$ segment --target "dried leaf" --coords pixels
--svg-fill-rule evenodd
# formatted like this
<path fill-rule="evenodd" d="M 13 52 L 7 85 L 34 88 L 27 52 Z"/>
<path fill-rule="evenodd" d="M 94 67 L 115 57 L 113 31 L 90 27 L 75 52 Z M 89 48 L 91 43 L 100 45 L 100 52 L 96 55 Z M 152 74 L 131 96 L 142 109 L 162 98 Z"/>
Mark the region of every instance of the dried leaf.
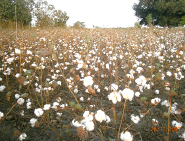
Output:
<path fill-rule="evenodd" d="M 27 93 L 25 93 L 21 95 L 22 98 L 26 98 L 30 95 Z"/>
<path fill-rule="evenodd" d="M 169 92 L 168 90 L 168 95 L 171 96 L 177 96 L 178 95 L 174 90 L 170 90 Z"/>
<path fill-rule="evenodd" d="M 78 127 L 77 130 L 77 134 L 80 138 L 81 140 L 84 136 L 85 138 L 85 133 L 83 127 L 81 126 L 82 127 Z"/>
<path fill-rule="evenodd" d="M 45 57 L 51 55 L 51 51 L 47 50 L 45 50 L 39 53 L 40 58 L 41 57 Z"/>
<path fill-rule="evenodd" d="M 25 85 L 25 83 L 27 80 L 25 77 L 21 76 L 17 78 L 18 82 L 23 85 Z"/>
<path fill-rule="evenodd" d="M 80 81 L 80 76 L 78 75 L 76 75 L 76 80 L 79 81 Z"/>

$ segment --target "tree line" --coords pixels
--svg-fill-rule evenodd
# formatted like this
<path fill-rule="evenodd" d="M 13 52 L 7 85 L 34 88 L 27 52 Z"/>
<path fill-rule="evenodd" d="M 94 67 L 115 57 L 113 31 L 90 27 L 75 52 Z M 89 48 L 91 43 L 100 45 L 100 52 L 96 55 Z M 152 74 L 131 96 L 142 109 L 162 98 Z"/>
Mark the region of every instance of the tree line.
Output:
<path fill-rule="evenodd" d="M 135 15 L 140 18 L 140 23 L 141 25 L 145 24 L 145 25 L 149 24 L 156 25 L 171 27 L 184 26 L 185 24 L 185 0 L 140 0 L 138 4 L 134 4 L 133 7 L 133 8 L 135 11 Z"/>
<path fill-rule="evenodd" d="M 9 23 L 15 23 L 15 21 L 21 26 L 31 26 L 31 21 L 34 21 L 35 25 L 36 26 L 40 27 L 53 26 L 58 26 L 65 27 L 66 25 L 66 23 L 69 18 L 69 17 L 65 11 L 64 12 L 60 10 L 56 10 L 54 6 L 50 4 L 48 4 L 48 2 L 44 0 L 37 0 L 35 3 L 35 0 L 1 0 L 0 5 L 0 20 L 1 24 L 7 25 Z"/>
<path fill-rule="evenodd" d="M 50 4 L 45 0 L 36 0 L 38 1 L 32 0 L 1 0 L 0 3 L 0 21 L 1 25 L 8 25 L 12 23 L 14 24 L 15 22 L 21 26 L 22 27 L 29 26 L 30 28 L 31 24 L 31 21 L 35 21 L 35 26 L 42 27 L 50 26 L 65 27 L 69 17 L 65 11 L 64 12 L 60 10 L 56 10 L 54 6 Z M 133 5 L 133 10 L 135 10 L 135 14 L 139 19 L 140 17 L 140 22 L 138 22 L 142 25 L 145 24 L 145 25 L 149 24 L 156 25 L 172 27 L 177 26 L 181 26 L 185 25 L 185 0 L 139 0 L 139 3 Z M 85 26 L 84 22 L 76 21 L 78 22 L 74 23 L 74 27 L 78 28 L 85 27 Z"/>

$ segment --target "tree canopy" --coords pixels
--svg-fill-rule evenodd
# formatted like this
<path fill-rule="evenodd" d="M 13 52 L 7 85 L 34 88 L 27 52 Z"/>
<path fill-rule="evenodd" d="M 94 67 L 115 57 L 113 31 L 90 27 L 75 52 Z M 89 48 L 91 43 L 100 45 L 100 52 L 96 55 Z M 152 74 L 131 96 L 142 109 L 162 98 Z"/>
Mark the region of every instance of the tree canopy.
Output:
<path fill-rule="evenodd" d="M 0 3 L 0 23 L 4 23 L 4 25 L 7 25 L 9 23 L 14 23 L 16 22 L 22 26 L 26 26 L 28 25 L 30 26 L 32 20 L 34 20 L 36 24 L 35 25 L 39 27 L 52 26 L 60 26 L 65 27 L 66 25 L 66 23 L 69 18 L 66 12 L 62 12 L 61 10 L 56 10 L 54 6 L 50 4 L 45 0 L 37 0 L 35 3 L 35 0 L 1 0 Z"/>
<path fill-rule="evenodd" d="M 166 26 L 170 27 L 175 26 L 181 26 L 184 22 L 185 18 L 183 17 L 185 14 L 185 0 L 140 0 L 138 4 L 134 4 L 133 7 L 133 8 L 135 11 L 135 15 L 141 19 L 140 22 L 140 24 L 149 24 L 147 20 L 149 20 L 149 16 L 153 17 L 152 18 L 152 22 L 150 22 L 154 25 Z"/>

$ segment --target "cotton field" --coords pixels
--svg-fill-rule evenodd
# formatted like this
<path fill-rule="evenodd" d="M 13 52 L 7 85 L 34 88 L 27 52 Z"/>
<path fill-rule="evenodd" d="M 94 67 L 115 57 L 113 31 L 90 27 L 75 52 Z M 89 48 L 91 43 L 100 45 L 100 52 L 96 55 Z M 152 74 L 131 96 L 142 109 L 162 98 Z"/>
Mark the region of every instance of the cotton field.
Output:
<path fill-rule="evenodd" d="M 97 140 L 109 141 L 116 140 L 131 141 L 148 140 L 152 141 L 161 140 L 185 140 L 185 42 L 185 28 L 171 28 L 173 29 L 152 27 L 139 29 L 135 28 L 119 29 L 75 29 L 71 28 L 67 29 L 34 29 L 20 30 L 16 33 L 8 30 L 1 30 L 0 45 L 1 56 L 0 69 L 0 123 L 1 125 L 0 134 L 4 135 L 3 140 L 56 140 Z"/>

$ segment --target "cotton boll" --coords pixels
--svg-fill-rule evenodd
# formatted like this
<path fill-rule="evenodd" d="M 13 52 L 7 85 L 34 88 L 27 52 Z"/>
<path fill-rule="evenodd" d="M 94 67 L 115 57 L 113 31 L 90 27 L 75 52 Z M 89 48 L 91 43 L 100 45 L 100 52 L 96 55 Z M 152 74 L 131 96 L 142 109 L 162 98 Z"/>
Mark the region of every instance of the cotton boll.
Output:
<path fill-rule="evenodd" d="M 85 126 L 87 131 L 93 131 L 94 129 L 94 125 L 93 121 L 86 121 Z"/>
<path fill-rule="evenodd" d="M 132 101 L 134 94 L 133 90 L 129 89 L 130 88 L 126 88 L 122 91 L 119 91 L 122 95 L 124 99 Z"/>
<path fill-rule="evenodd" d="M 115 91 L 113 92 L 108 95 L 108 99 L 111 100 L 112 100 L 113 103 L 116 104 L 118 100 L 120 102 L 121 101 L 121 97 L 120 93 L 119 93 Z"/>
<path fill-rule="evenodd" d="M 141 96 L 140 95 L 140 92 L 136 92 L 135 95 L 137 97 Z"/>
<path fill-rule="evenodd" d="M 83 117 L 84 117 L 86 121 L 92 121 L 93 119 L 93 117 L 94 113 L 92 112 L 90 113 L 89 111 L 85 111 L 83 115 Z"/>
<path fill-rule="evenodd" d="M 36 126 L 35 125 L 35 122 L 38 120 L 35 118 L 34 118 L 30 119 L 31 128 L 32 127 Z"/>
<path fill-rule="evenodd" d="M 19 105 L 23 105 L 24 101 L 26 101 L 22 98 L 19 98 L 17 101 L 17 102 Z"/>
<path fill-rule="evenodd" d="M 121 140 L 126 141 L 132 141 L 133 139 L 133 135 L 131 135 L 131 133 L 127 131 L 125 133 L 123 132 L 121 133 L 120 138 Z"/>
<path fill-rule="evenodd" d="M 88 76 L 83 79 L 83 84 L 85 87 L 90 86 L 92 86 L 93 82 L 93 80 L 91 76 Z"/>
<path fill-rule="evenodd" d="M 51 108 L 51 104 L 45 104 L 43 110 L 49 110 Z"/>
<path fill-rule="evenodd" d="M 159 90 L 155 90 L 155 94 L 159 94 Z"/>
<path fill-rule="evenodd" d="M 131 119 L 136 125 L 140 120 L 139 116 L 135 116 L 133 113 L 131 116 Z"/>
<path fill-rule="evenodd" d="M 174 120 L 172 122 L 172 126 L 174 126 L 178 128 L 181 128 L 183 124 L 178 122 Z"/>
<path fill-rule="evenodd" d="M 41 108 L 38 108 L 34 110 L 34 114 L 38 117 L 42 116 L 44 112 Z"/>
<path fill-rule="evenodd" d="M 99 109 L 95 115 L 95 119 L 100 122 L 103 122 L 101 121 L 106 120 L 106 116 L 104 111 L 100 110 Z"/>
<path fill-rule="evenodd" d="M 0 112 L 0 120 L 4 117 L 4 113 Z"/>
<path fill-rule="evenodd" d="M 27 136 L 25 133 L 23 133 L 19 136 L 19 140 L 21 140 L 21 141 L 25 139 Z"/>

